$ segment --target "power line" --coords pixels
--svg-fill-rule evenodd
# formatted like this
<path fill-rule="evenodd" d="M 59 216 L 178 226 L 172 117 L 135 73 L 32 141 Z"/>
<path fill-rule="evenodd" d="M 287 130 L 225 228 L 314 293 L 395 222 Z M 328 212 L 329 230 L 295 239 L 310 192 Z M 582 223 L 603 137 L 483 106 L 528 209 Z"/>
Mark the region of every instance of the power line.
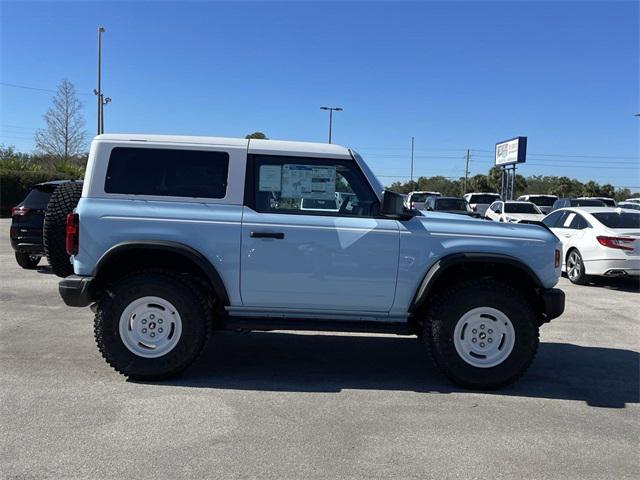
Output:
<path fill-rule="evenodd" d="M 0 82 L 0 85 L 8 87 L 23 89 L 35 91 L 39 91 L 53 93 L 57 93 L 57 90 L 28 86 L 4 82 Z M 91 96 L 93 95 L 89 93 L 76 92 L 78 95 Z"/>

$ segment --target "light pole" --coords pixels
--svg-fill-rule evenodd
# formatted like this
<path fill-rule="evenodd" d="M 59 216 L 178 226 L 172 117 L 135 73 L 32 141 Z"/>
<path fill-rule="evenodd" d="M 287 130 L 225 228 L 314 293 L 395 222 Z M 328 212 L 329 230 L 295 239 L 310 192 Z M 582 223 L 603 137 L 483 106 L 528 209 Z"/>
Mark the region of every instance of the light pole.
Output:
<path fill-rule="evenodd" d="M 102 113 L 103 101 L 103 95 L 101 89 L 101 55 L 102 39 L 102 35 L 105 31 L 104 27 L 100 26 L 98 29 L 98 55 L 97 78 L 97 89 L 93 91 L 97 97 L 97 135 L 103 133 L 103 123 L 102 125 L 103 117 Z"/>
<path fill-rule="evenodd" d="M 104 105 L 106 105 L 112 101 L 113 100 L 109 97 L 105 97 L 102 93 L 101 96 L 101 114 L 100 123 L 101 129 L 101 133 L 104 133 Z"/>
<path fill-rule="evenodd" d="M 329 107 L 323 106 L 319 108 L 322 110 L 328 110 L 329 112 L 329 136 L 328 143 L 331 144 L 332 142 L 332 117 L 333 111 L 340 111 L 344 110 L 340 107 Z"/>

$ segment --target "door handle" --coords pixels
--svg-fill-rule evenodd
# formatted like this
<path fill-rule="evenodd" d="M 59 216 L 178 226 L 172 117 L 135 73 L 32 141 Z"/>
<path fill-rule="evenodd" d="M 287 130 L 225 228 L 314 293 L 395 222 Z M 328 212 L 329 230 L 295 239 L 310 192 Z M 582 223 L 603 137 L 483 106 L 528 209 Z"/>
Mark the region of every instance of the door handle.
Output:
<path fill-rule="evenodd" d="M 284 239 L 284 233 L 280 232 L 256 232 L 252 231 L 251 233 L 250 231 L 250 237 L 253 238 L 267 238 L 280 239 Z"/>

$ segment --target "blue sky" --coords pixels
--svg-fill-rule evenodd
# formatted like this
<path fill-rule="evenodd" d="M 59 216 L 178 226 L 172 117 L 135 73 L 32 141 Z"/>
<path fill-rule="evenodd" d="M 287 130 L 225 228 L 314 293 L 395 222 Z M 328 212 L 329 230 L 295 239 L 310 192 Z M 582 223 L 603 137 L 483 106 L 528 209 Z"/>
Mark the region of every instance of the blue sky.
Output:
<path fill-rule="evenodd" d="M 97 25 L 104 24 L 103 89 L 114 101 L 106 107 L 106 131 L 241 136 L 258 129 L 277 139 L 327 141 L 327 118 L 320 105 L 338 105 L 345 109 L 334 117 L 334 142 L 354 147 L 362 153 L 385 184 L 409 175 L 410 136 L 416 139 L 415 175 L 463 176 L 465 148 L 472 148 L 471 174 L 484 173 L 491 167 L 494 142 L 520 135 L 529 136 L 529 162 L 519 170 L 524 174 L 566 175 L 640 189 L 639 152 L 640 113 L 639 92 L 639 2 L 631 2 L 285 2 L 130 2 L 1 2 L 0 142 L 30 151 L 34 129 L 40 127 L 53 93 L 12 87 L 7 84 L 54 90 L 62 78 L 69 78 L 83 94 L 88 134 L 95 132 L 95 58 Z"/>

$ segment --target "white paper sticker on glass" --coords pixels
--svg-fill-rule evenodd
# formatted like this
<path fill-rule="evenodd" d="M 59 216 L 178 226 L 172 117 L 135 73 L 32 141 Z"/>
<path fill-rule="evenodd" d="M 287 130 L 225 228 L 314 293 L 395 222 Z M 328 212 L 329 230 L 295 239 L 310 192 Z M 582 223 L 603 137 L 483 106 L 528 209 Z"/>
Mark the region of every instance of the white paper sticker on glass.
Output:
<path fill-rule="evenodd" d="M 335 166 L 322 167 L 306 165 L 284 164 L 282 170 L 282 197 L 287 198 L 300 198 L 324 200 L 330 200 L 335 198 L 335 186 L 336 170 Z"/>
<path fill-rule="evenodd" d="M 259 191 L 266 192 L 281 192 L 281 182 L 282 170 L 280 165 L 261 165 L 259 173 Z"/>

